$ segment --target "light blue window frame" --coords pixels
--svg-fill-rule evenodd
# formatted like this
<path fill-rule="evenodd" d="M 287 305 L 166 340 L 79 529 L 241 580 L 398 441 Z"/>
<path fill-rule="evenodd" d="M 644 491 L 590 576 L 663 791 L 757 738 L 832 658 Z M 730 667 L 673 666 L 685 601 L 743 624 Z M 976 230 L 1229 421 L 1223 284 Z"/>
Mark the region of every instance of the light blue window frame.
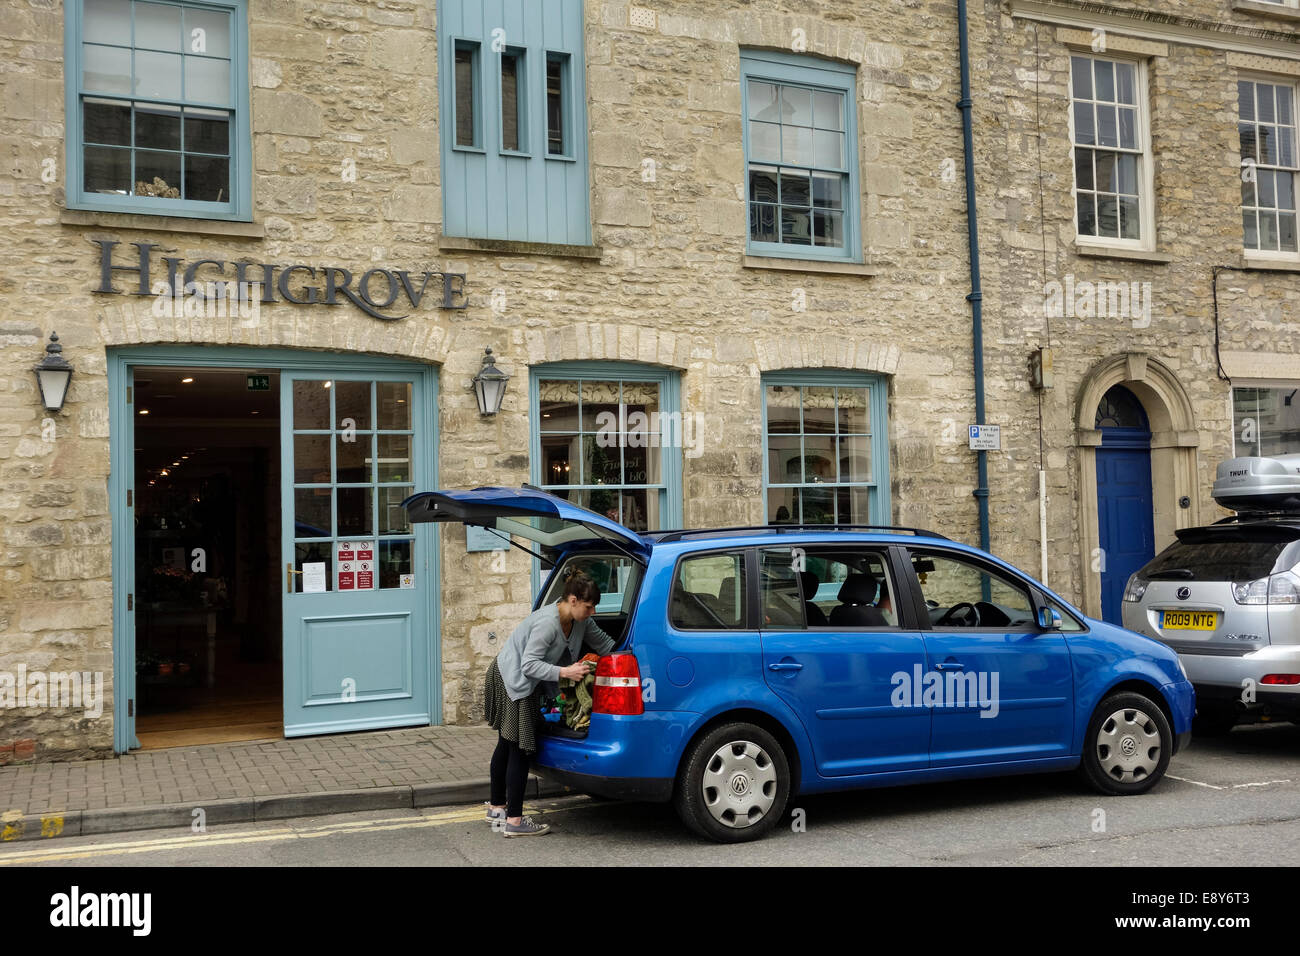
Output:
<path fill-rule="evenodd" d="M 768 492 L 771 482 L 769 470 L 767 388 L 774 385 L 795 386 L 841 386 L 867 388 L 870 404 L 872 479 L 868 482 L 845 482 L 840 484 L 869 488 L 869 524 L 888 525 L 893 524 L 890 491 L 889 447 L 888 437 L 887 380 L 882 376 L 859 372 L 813 369 L 809 370 L 787 370 L 763 374 L 761 381 L 761 418 L 763 475 L 763 509 L 764 521 L 769 513 Z M 802 483 L 796 486 L 779 483 L 776 487 L 805 487 Z"/>
<path fill-rule="evenodd" d="M 549 151 L 549 143 L 551 128 L 549 118 L 549 78 L 543 86 L 543 113 L 546 117 L 546 122 L 543 127 L 541 148 L 551 160 L 576 162 L 572 86 L 573 56 L 567 52 L 547 50 L 544 68 L 548 70 L 552 62 L 559 63 L 561 112 L 559 128 L 562 150 L 556 154 Z"/>
<path fill-rule="evenodd" d="M 745 188 L 746 208 L 745 221 L 746 251 L 751 255 L 861 263 L 861 251 L 856 86 L 856 70 L 852 66 L 832 61 L 765 50 L 746 50 L 741 52 L 741 114 L 745 160 Z M 749 106 L 749 83 L 750 79 L 784 85 L 838 92 L 844 95 L 845 156 L 847 167 L 843 212 L 844 248 L 755 241 L 750 236 L 749 222 L 751 197 L 749 168 L 751 161 Z"/>
<path fill-rule="evenodd" d="M 452 150 L 483 153 L 483 85 L 481 44 L 475 41 L 463 39 L 453 39 L 451 69 L 447 74 L 450 91 L 450 110 L 442 115 L 448 116 Z M 459 114 L 457 107 L 460 95 L 455 67 L 456 53 L 467 52 L 470 56 L 471 92 L 471 117 L 470 144 L 460 144 Z"/>
<path fill-rule="evenodd" d="M 682 411 L 680 376 L 676 371 L 638 363 L 598 362 L 558 362 L 533 366 L 530 370 L 529 416 L 530 428 L 530 483 L 541 488 L 543 460 L 541 442 L 540 381 L 553 379 L 606 381 L 614 379 L 658 384 L 659 388 L 659 409 L 662 415 Z M 683 497 L 682 490 L 684 449 L 660 446 L 661 470 L 664 488 L 658 493 L 662 529 L 681 528 L 683 521 Z M 539 561 L 532 560 L 532 591 L 537 595 L 543 580 Z"/>
<path fill-rule="evenodd" d="M 496 56 L 498 91 L 502 98 L 499 104 L 501 115 L 498 148 L 503 155 L 531 158 L 533 153 L 530 107 L 534 91 L 530 89 L 530 58 L 526 47 L 507 46 Z M 505 110 L 503 77 L 505 62 L 508 57 L 514 57 L 516 76 L 516 115 L 518 148 L 507 148 L 505 144 Z"/>
<path fill-rule="evenodd" d="M 175 105 L 202 106 L 231 110 L 229 201 L 220 203 L 144 196 L 116 196 L 85 192 L 83 162 L 82 65 L 82 46 L 83 38 L 83 0 L 66 0 L 65 25 L 66 202 L 69 209 L 222 220 L 251 221 L 251 114 L 249 106 L 247 0 L 215 0 L 211 2 L 173 2 L 156 0 L 166 5 L 227 11 L 231 16 L 231 80 L 230 105 L 216 105 L 115 94 L 92 93 L 98 98 L 116 98 L 138 102 L 164 102 Z"/>

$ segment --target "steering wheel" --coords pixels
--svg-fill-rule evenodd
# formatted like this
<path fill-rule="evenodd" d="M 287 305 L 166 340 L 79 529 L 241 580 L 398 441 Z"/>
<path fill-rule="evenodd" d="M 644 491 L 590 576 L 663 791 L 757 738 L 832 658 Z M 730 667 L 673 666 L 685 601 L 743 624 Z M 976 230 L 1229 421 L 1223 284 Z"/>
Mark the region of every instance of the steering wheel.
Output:
<path fill-rule="evenodd" d="M 951 623 L 961 626 L 977 627 L 981 624 L 979 612 L 975 605 L 968 602 L 961 602 L 954 605 L 935 622 L 935 627 Z M 957 614 L 964 609 L 969 613 Z"/>

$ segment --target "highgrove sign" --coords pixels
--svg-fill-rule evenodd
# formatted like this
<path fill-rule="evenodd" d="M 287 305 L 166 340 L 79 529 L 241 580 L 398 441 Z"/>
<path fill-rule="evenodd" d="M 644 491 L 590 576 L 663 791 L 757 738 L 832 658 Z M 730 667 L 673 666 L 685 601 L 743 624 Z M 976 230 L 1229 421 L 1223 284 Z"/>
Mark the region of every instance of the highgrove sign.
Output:
<path fill-rule="evenodd" d="M 372 317 L 388 321 L 406 318 L 408 314 L 385 314 L 394 309 L 419 309 L 428 292 L 434 292 L 439 309 L 460 310 L 467 308 L 464 273 L 422 271 L 415 278 L 410 271 L 373 267 L 355 278 L 349 269 L 338 266 L 315 267 L 302 264 L 239 262 L 202 258 L 183 266 L 184 258 L 163 255 L 157 258 L 162 265 L 156 281 L 152 281 L 154 243 L 133 242 L 139 257 L 129 265 L 113 264 L 113 249 L 120 244 L 114 240 L 96 239 L 100 252 L 100 283 L 93 291 L 102 294 L 122 294 L 112 285 L 115 271 L 135 275 L 137 283 L 130 295 L 209 298 L 218 297 L 247 301 L 251 292 L 259 303 L 285 302 L 296 305 L 341 305 L 345 299 Z M 205 273 L 199 278 L 198 271 L 206 266 Z M 397 306 L 399 296 L 406 301 Z"/>

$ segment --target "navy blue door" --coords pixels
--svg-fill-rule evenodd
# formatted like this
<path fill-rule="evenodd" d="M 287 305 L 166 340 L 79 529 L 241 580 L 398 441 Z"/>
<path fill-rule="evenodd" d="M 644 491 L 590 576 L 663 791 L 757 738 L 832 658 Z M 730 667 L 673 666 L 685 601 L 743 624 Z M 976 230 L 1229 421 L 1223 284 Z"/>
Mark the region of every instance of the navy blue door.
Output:
<path fill-rule="evenodd" d="M 1096 427 L 1102 431 L 1103 441 L 1096 454 L 1102 610 L 1103 620 L 1121 625 L 1121 604 L 1124 589 L 1129 576 L 1154 557 L 1153 506 L 1149 427 L 1140 403 L 1132 393 L 1119 385 L 1107 392 L 1098 410 Z"/>

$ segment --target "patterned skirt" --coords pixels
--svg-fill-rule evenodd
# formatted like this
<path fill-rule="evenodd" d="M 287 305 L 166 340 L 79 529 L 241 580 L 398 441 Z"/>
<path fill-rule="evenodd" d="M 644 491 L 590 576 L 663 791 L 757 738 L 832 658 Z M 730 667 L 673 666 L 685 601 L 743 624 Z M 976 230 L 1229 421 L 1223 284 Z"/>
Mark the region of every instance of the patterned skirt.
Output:
<path fill-rule="evenodd" d="M 487 723 L 505 739 L 514 743 L 527 753 L 535 753 L 537 749 L 537 724 L 540 720 L 540 692 L 536 689 L 526 698 L 516 701 L 510 699 L 497 663 L 494 659 L 488 669 L 485 680 L 484 704 Z"/>

